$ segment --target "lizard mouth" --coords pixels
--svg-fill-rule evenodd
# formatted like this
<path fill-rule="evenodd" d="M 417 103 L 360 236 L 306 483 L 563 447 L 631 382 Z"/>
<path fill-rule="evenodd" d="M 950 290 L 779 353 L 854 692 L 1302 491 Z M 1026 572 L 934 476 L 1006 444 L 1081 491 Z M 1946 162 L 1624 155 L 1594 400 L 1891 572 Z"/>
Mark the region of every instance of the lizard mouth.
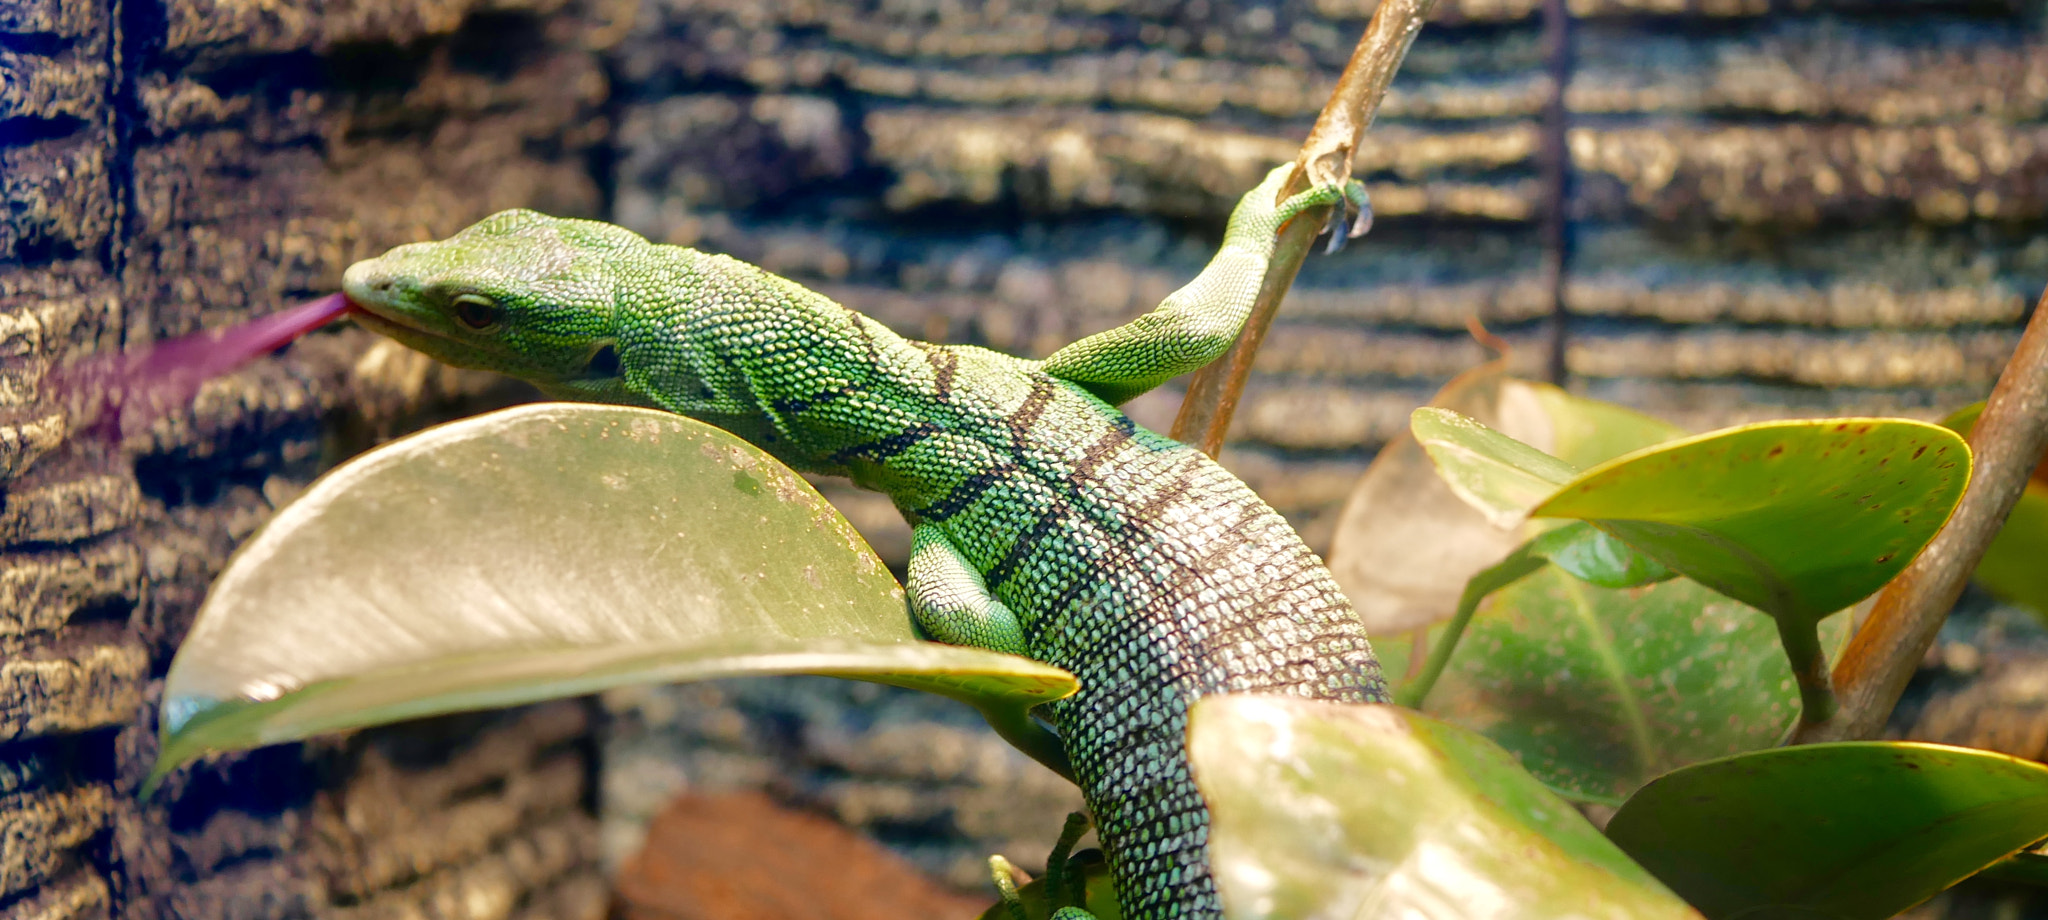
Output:
<path fill-rule="evenodd" d="M 345 314 L 361 326 L 411 349 L 456 366 L 490 368 L 498 363 L 486 350 L 415 322 L 403 312 L 345 289 L 347 304 Z"/>

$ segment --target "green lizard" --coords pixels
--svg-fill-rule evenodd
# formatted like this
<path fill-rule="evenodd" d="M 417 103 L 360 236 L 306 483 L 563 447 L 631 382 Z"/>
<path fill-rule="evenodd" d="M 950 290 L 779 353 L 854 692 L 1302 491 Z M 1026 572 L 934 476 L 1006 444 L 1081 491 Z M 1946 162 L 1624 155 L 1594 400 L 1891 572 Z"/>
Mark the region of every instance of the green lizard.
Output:
<path fill-rule="evenodd" d="M 915 528 L 906 588 L 915 622 L 934 639 L 1028 656 L 1078 675 L 1080 691 L 1044 708 L 1094 819 L 1125 916 L 1139 920 L 1222 916 L 1207 858 L 1207 811 L 1190 776 L 1183 740 L 1191 701 L 1212 692 L 1268 692 L 1346 701 L 1385 701 L 1384 681 L 1358 618 L 1321 562 L 1252 490 L 1197 450 L 1139 427 L 1113 406 L 1212 360 L 1229 345 L 1247 316 L 1284 223 L 1312 206 L 1364 201 L 1362 186 L 1314 189 L 1275 204 L 1284 166 L 1238 203 L 1220 251 L 1196 279 L 1134 322 L 1075 342 L 1041 361 L 903 339 L 876 322 L 801 286 L 731 258 L 648 241 L 620 227 L 517 210 L 498 213 L 444 241 L 406 245 L 347 269 L 343 287 L 361 323 L 439 360 L 523 377 L 557 398 L 662 407 L 740 434 L 798 470 L 839 475 L 889 495 Z M 1059 920 L 1088 916 L 1068 907 Z"/>

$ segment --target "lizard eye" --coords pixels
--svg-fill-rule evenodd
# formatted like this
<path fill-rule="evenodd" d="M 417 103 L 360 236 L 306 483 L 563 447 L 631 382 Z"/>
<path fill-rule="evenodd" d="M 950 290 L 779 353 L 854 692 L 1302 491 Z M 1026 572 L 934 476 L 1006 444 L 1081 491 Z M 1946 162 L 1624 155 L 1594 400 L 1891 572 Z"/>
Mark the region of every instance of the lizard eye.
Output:
<path fill-rule="evenodd" d="M 462 294 L 454 298 L 452 305 L 452 312 L 457 321 L 471 330 L 480 331 L 488 330 L 500 324 L 503 318 L 503 312 L 500 306 L 489 298 L 475 294 Z"/>

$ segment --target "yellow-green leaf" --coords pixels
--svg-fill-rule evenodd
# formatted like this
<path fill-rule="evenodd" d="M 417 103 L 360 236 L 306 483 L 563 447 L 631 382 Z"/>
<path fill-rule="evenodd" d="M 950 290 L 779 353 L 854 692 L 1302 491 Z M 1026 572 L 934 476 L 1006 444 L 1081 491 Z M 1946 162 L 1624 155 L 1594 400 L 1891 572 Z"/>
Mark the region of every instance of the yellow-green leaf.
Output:
<path fill-rule="evenodd" d="M 1572 808 L 1519 768 L 1512 756 L 1476 734 L 1398 707 L 1313 701 L 1289 697 L 1235 695 L 1204 698 L 1193 709 L 1188 743 L 1195 779 L 1211 809 L 1211 860 L 1226 915 L 1236 920 L 1324 917 L 1426 917 L 1432 920 L 1563 920 L 1678 920 L 1698 915 L 1627 858 Z"/>
<path fill-rule="evenodd" d="M 332 471 L 249 540 L 213 587 L 166 677 L 157 775 L 205 752 L 238 749 L 436 713 L 511 705 L 633 683 L 772 673 L 832 674 L 924 689 L 961 699 L 1014 726 L 1029 706 L 1072 693 L 1076 681 L 1067 672 L 1017 657 L 921 641 L 912 627 L 899 586 L 847 523 L 794 472 L 730 434 L 680 416 L 638 408 L 542 403 L 452 423 L 385 445 Z"/>
<path fill-rule="evenodd" d="M 1853 418 L 1770 422 L 1732 428 L 1652 447 L 1620 457 L 1577 476 L 1531 510 L 1533 515 L 1588 520 L 1675 571 L 1789 622 L 1810 624 L 1869 595 L 1905 567 L 1947 520 L 1969 479 L 1971 454 L 1961 438 L 1939 426 L 1903 419 Z"/>

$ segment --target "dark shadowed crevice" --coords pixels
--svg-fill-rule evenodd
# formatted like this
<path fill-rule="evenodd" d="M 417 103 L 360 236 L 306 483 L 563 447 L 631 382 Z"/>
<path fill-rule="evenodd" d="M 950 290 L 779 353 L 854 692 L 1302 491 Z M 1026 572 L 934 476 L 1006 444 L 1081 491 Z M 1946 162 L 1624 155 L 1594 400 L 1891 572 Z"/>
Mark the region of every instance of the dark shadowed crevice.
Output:
<path fill-rule="evenodd" d="M 1569 376 L 1566 361 L 1569 333 L 1569 319 L 1565 293 L 1570 269 L 1571 237 L 1569 214 L 1571 203 L 1571 155 L 1568 143 L 1569 117 L 1566 100 L 1573 67 L 1571 40 L 1571 14 L 1566 0 L 1544 0 L 1542 9 L 1545 70 L 1550 79 L 1550 93 L 1541 115 L 1539 164 L 1542 188 L 1542 276 L 1549 302 L 1547 376 L 1552 384 L 1563 385 Z"/>

